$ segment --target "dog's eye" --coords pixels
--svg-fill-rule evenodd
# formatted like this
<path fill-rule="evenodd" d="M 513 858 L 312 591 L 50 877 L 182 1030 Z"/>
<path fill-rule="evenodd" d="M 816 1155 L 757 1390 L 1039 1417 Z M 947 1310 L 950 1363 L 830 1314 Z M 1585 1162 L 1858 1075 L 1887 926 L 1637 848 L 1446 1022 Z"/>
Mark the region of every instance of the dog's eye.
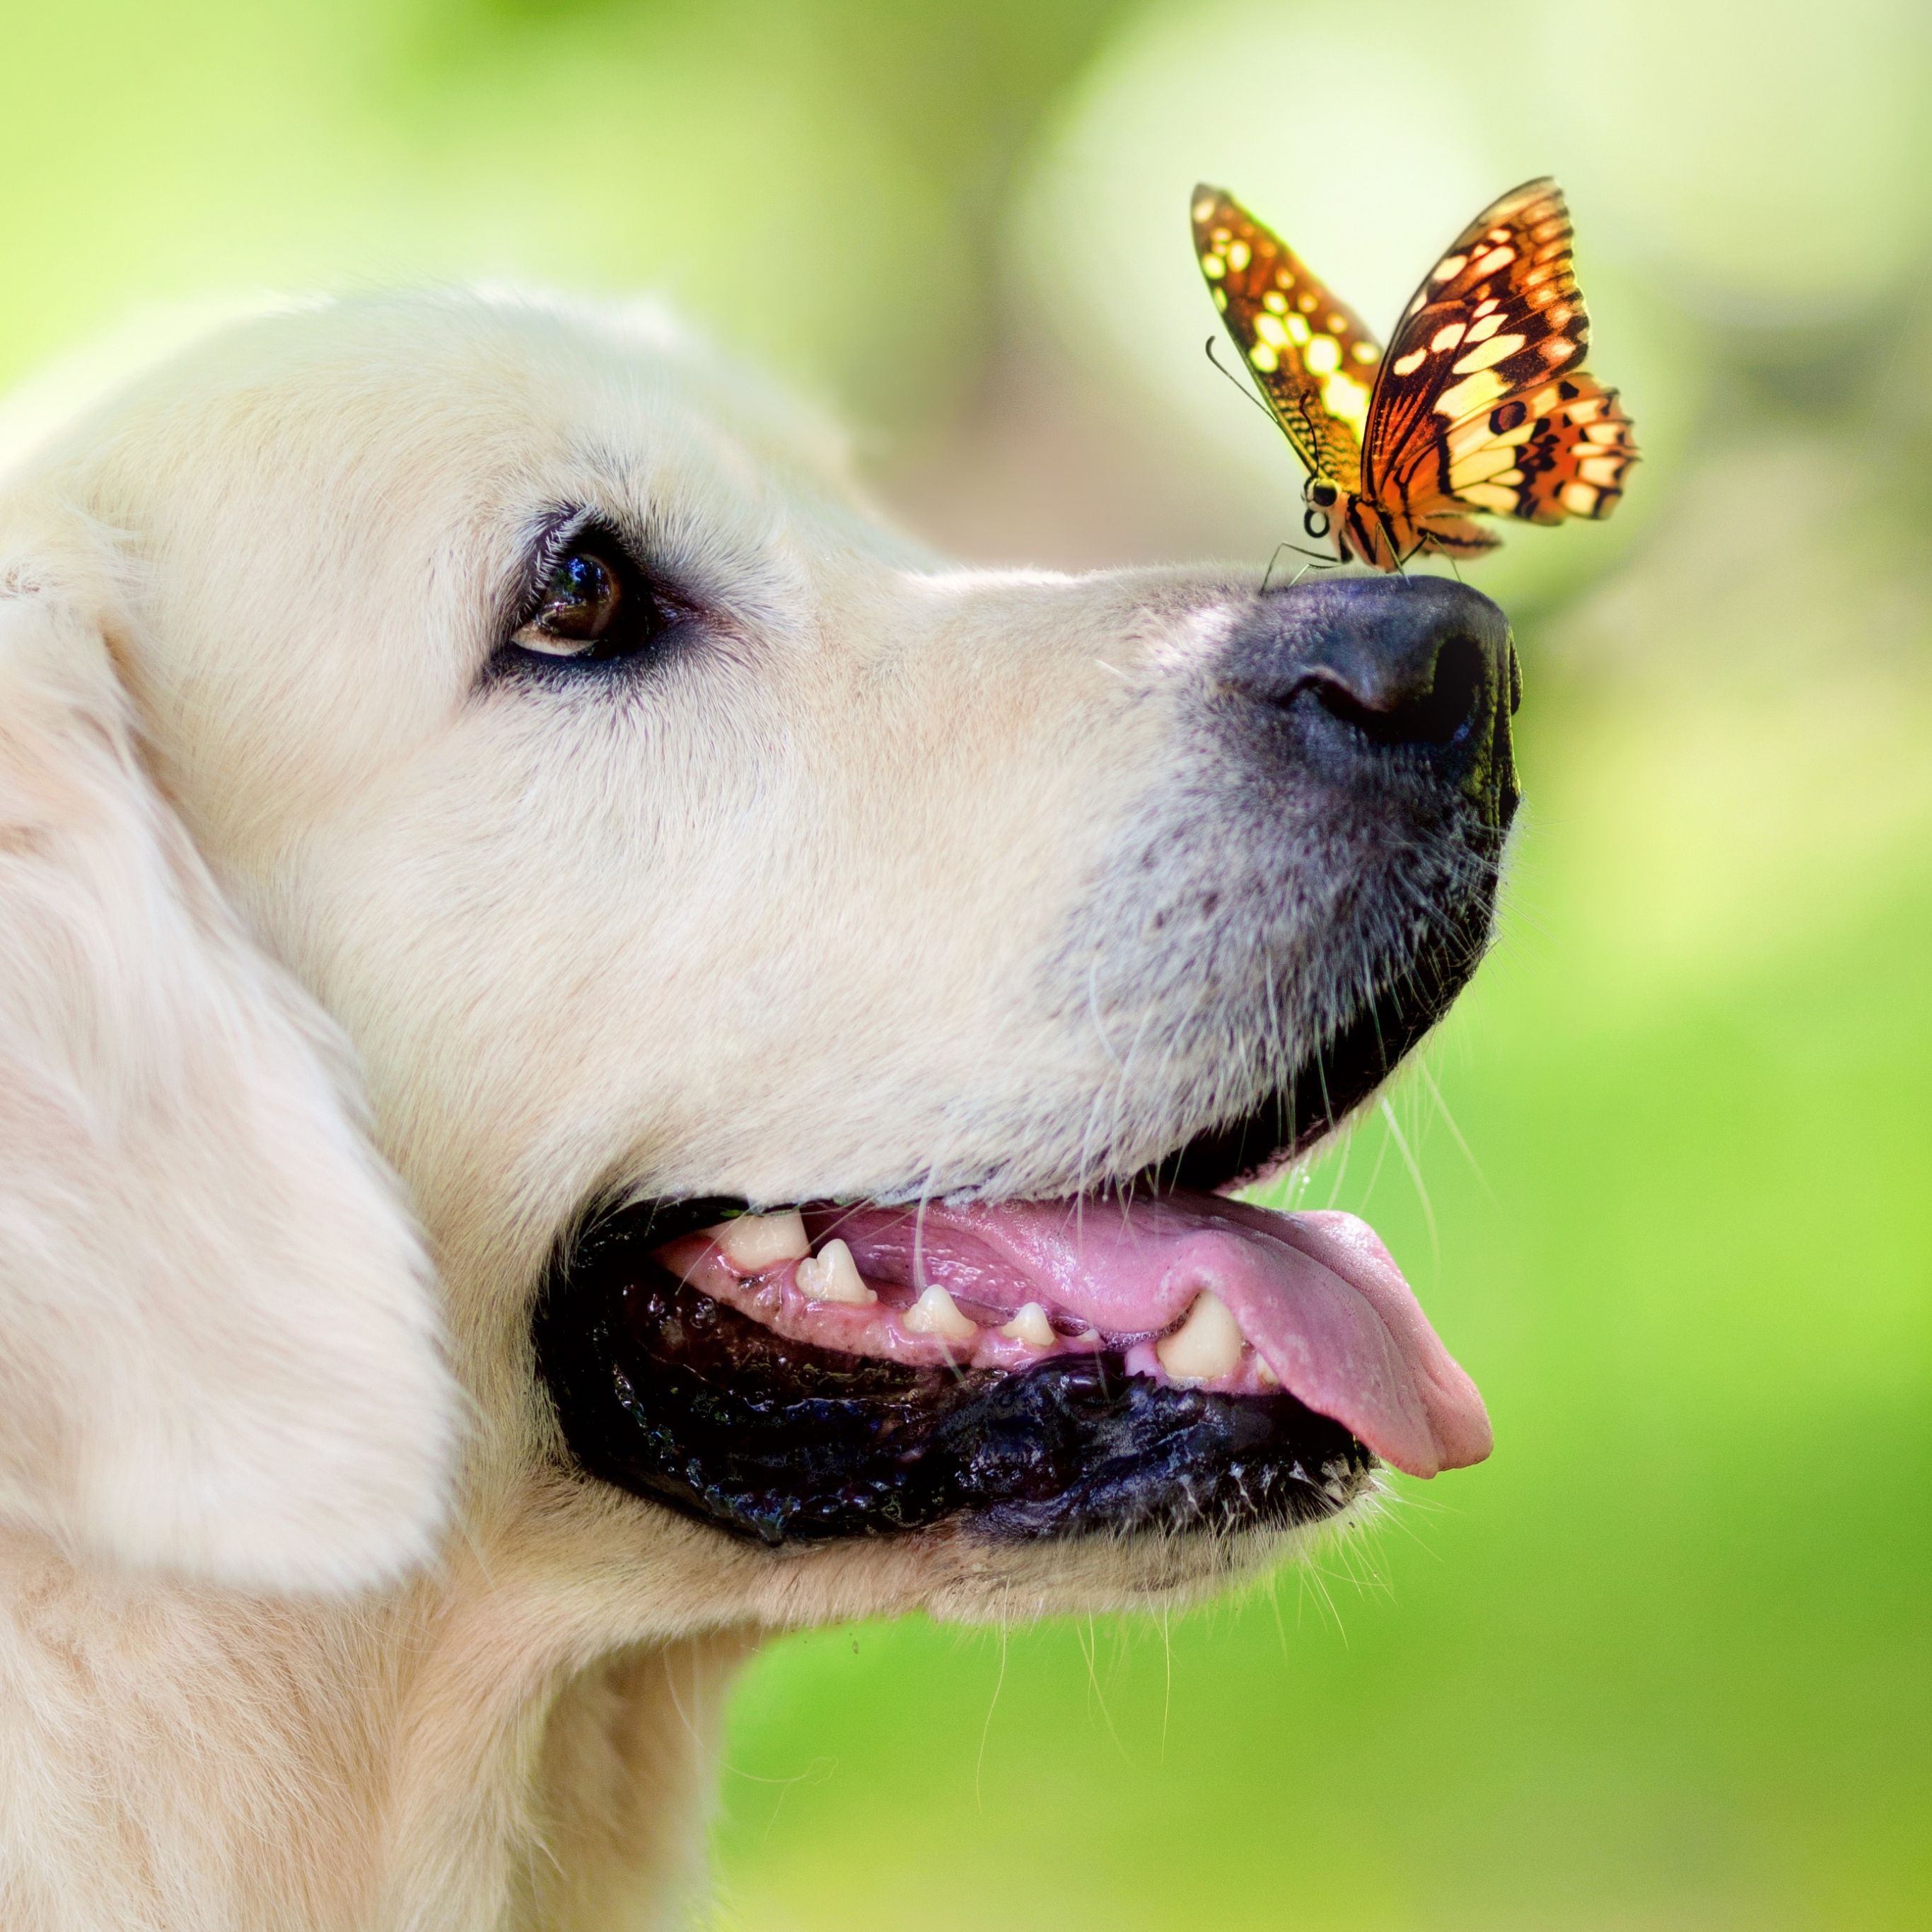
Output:
<path fill-rule="evenodd" d="M 579 538 L 551 564 L 533 612 L 509 639 L 512 646 L 544 657 L 578 662 L 602 662 L 630 655 L 650 642 L 664 626 L 663 614 L 620 543 L 599 532 Z"/>

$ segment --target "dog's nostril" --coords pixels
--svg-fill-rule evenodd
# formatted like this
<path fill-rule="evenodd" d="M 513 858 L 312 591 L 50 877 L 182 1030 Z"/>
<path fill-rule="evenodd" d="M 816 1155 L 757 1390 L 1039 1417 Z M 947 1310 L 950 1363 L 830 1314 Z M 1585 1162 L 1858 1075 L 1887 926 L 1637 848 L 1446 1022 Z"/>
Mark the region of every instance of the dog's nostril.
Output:
<path fill-rule="evenodd" d="M 1431 682 L 1426 689 L 1408 688 L 1387 693 L 1379 703 L 1366 703 L 1337 677 L 1318 675 L 1310 681 L 1313 694 L 1326 711 L 1379 745 L 1448 746 L 1466 729 L 1483 698 L 1488 678 L 1488 656 L 1479 640 L 1465 634 L 1450 637 L 1436 652 Z"/>

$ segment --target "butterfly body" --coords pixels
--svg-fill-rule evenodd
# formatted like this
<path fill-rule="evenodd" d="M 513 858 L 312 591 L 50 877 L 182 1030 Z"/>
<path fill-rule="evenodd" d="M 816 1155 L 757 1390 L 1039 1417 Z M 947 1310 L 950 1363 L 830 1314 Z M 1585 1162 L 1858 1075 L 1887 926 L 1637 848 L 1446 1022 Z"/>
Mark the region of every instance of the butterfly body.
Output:
<path fill-rule="evenodd" d="M 1414 555 L 1477 556 L 1500 539 L 1473 520 L 1476 512 L 1544 523 L 1610 514 L 1636 451 L 1616 394 L 1582 373 L 1588 325 L 1570 266 L 1570 225 L 1560 189 L 1540 179 L 1511 191 L 1480 214 L 1445 251 L 1402 314 L 1386 355 L 1364 325 L 1277 237 L 1220 188 L 1197 187 L 1192 207 L 1196 254 L 1214 299 L 1275 420 L 1309 470 L 1303 519 L 1306 535 L 1331 545 L 1337 560 L 1394 571 Z"/>

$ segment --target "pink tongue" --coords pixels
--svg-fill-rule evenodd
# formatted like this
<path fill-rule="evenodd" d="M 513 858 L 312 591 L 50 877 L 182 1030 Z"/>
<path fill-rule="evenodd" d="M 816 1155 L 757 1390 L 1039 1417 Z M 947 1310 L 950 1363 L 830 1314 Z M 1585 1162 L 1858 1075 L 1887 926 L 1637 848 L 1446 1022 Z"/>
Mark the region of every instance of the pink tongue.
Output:
<path fill-rule="evenodd" d="M 1388 1464 L 1422 1478 L 1483 1460 L 1492 1448 L 1491 1428 L 1480 1394 L 1436 1336 L 1388 1250 L 1364 1221 L 1342 1213 L 1282 1214 L 1210 1196 L 1178 1194 L 1128 1204 L 1057 1201 L 905 1209 L 842 1210 L 811 1215 L 814 1240 L 835 1232 L 849 1243 L 862 1274 L 873 1280 L 940 1284 L 957 1298 L 1010 1310 L 1028 1299 L 1043 1301 L 1115 1337 L 1160 1333 L 1176 1322 L 1203 1289 L 1216 1294 L 1286 1389 L 1310 1408 L 1342 1424 Z"/>

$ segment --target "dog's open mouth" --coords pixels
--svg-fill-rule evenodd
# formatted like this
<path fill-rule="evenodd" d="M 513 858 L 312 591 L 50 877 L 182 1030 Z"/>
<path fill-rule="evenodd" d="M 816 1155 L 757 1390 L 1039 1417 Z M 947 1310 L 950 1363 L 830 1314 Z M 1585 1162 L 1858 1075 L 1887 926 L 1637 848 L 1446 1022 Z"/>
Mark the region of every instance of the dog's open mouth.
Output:
<path fill-rule="evenodd" d="M 606 1478 L 771 1543 L 918 1528 L 968 1515 L 983 1529 L 1023 1536 L 1153 1528 L 1287 1526 L 1333 1512 L 1360 1494 L 1375 1456 L 1420 1476 L 1480 1460 L 1489 1450 L 1489 1426 L 1477 1391 L 1436 1338 L 1388 1255 L 1365 1224 L 1345 1214 L 1280 1214 L 1210 1196 L 1181 1194 L 914 1208 L 826 1206 L 732 1218 L 666 1240 L 661 1212 L 635 1208 L 603 1224 L 581 1248 L 571 1271 L 576 1317 L 542 1332 L 544 1365 L 579 1460 Z"/>
<path fill-rule="evenodd" d="M 538 1320 L 538 1354 L 573 1454 L 592 1474 L 771 1544 L 920 1528 L 956 1519 L 994 1535 L 1294 1526 L 1333 1514 L 1365 1492 L 1376 1458 L 1420 1477 L 1480 1460 L 1491 1442 L 1479 1394 L 1436 1336 L 1390 1256 L 1366 1225 L 1347 1214 L 1275 1212 L 1209 1192 L 1143 1184 L 1120 1193 L 1072 1199 L 896 1206 L 826 1203 L 753 1214 L 719 1202 L 641 1204 L 605 1216 L 578 1241 Z"/>

